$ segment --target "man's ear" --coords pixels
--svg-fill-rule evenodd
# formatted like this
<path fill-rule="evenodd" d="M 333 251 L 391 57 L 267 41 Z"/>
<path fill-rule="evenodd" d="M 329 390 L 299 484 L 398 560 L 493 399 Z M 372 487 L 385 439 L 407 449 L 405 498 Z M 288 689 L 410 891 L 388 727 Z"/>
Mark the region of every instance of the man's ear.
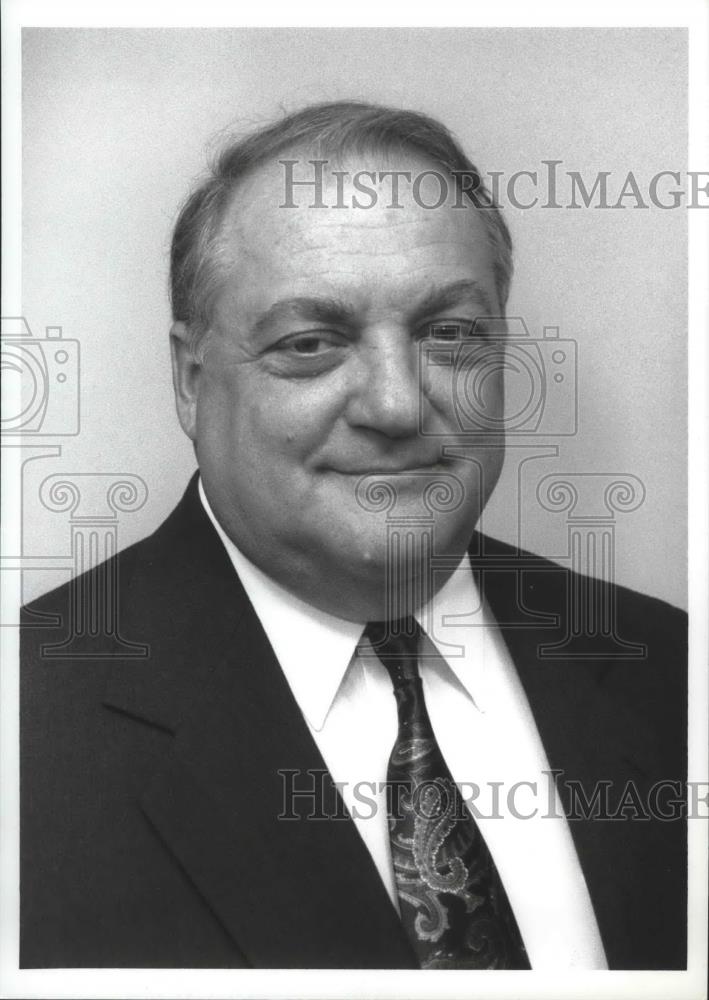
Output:
<path fill-rule="evenodd" d="M 198 388 L 202 365 L 194 351 L 192 337 L 189 327 L 183 321 L 175 321 L 170 330 L 170 338 L 173 384 L 177 414 L 182 428 L 188 437 L 194 441 L 196 437 L 196 425 Z"/>

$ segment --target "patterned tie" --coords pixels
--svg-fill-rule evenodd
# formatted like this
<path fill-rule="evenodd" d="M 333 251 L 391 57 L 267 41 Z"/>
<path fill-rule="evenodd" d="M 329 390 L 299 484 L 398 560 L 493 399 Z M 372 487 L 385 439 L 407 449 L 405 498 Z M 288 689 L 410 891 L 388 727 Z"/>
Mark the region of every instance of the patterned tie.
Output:
<path fill-rule="evenodd" d="M 388 766 L 390 841 L 402 921 L 417 954 L 422 969 L 530 969 L 528 958 L 510 905 L 488 848 L 444 761 L 430 723 L 417 664 L 419 639 L 425 633 L 413 618 L 392 622 L 369 622 L 365 634 L 392 679 L 398 711 L 398 734 Z"/>

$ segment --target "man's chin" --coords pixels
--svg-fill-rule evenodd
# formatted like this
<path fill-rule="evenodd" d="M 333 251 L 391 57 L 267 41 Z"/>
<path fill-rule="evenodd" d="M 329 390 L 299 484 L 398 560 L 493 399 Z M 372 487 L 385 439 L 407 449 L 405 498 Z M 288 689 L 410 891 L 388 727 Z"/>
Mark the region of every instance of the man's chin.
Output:
<path fill-rule="evenodd" d="M 339 609 L 333 612 L 346 619 L 354 620 L 404 617 L 425 604 L 442 584 L 467 549 L 469 537 L 462 533 L 456 543 L 452 538 L 442 538 L 437 545 L 432 523 L 417 521 L 395 525 L 387 523 L 374 532 L 350 531 L 343 525 L 340 544 L 330 550 L 323 562 L 318 581 L 321 586 L 321 598 Z M 445 554 L 445 566 L 436 562 Z"/>

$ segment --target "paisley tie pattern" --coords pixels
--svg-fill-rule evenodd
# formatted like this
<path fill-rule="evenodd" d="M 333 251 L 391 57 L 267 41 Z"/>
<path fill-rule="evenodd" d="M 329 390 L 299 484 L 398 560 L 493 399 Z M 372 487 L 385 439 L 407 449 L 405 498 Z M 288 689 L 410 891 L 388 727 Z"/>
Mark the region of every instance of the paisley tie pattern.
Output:
<path fill-rule="evenodd" d="M 448 770 L 431 728 L 417 665 L 419 640 L 424 632 L 413 618 L 395 622 L 370 622 L 364 634 L 391 676 L 398 710 L 399 731 L 388 766 L 390 842 L 402 921 L 423 969 L 530 969 L 529 961 L 509 902 L 486 843 Z"/>

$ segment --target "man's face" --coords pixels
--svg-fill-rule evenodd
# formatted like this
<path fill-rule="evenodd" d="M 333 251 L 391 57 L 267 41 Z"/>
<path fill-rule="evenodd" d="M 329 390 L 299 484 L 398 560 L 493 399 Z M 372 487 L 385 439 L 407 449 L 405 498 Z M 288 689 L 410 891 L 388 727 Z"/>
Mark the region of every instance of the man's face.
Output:
<path fill-rule="evenodd" d="M 310 193 L 298 194 L 299 207 L 286 209 L 283 167 L 276 163 L 259 170 L 239 187 L 224 223 L 224 251 L 230 275 L 220 291 L 202 365 L 188 362 L 184 349 L 177 363 L 186 392 L 177 397 L 183 427 L 193 439 L 206 493 L 221 525 L 248 558 L 287 589 L 324 610 L 354 620 L 385 616 L 385 574 L 392 526 L 405 520 L 412 541 L 433 530 L 436 554 L 461 555 L 500 472 L 504 450 L 499 438 L 475 445 L 461 432 L 456 405 L 456 365 L 420 365 L 422 344 L 439 342 L 446 350 L 454 328 L 468 334 L 477 317 L 500 315 L 487 233 L 476 210 L 453 207 L 453 194 L 442 207 L 428 210 L 415 202 L 409 185 L 399 195 L 400 208 L 391 208 L 390 186 L 383 184 L 374 207 L 312 208 Z M 401 164 L 372 155 L 367 162 L 330 163 L 328 170 L 432 169 L 433 164 L 407 156 Z M 424 499 L 425 487 L 442 479 L 456 494 L 447 511 L 433 510 Z M 485 380 L 485 406 L 492 417 L 502 411 L 502 378 L 499 369 Z M 385 511 L 362 492 L 362 477 L 375 476 L 396 503 Z M 419 201 L 435 202 L 440 188 L 434 179 L 420 188 Z M 328 206 L 338 202 L 333 179 L 323 198 Z M 412 559 L 406 573 L 421 573 L 420 560 Z M 456 446 L 456 456 L 444 455 L 444 446 Z M 302 157 L 302 174 L 308 169 L 309 154 Z"/>

